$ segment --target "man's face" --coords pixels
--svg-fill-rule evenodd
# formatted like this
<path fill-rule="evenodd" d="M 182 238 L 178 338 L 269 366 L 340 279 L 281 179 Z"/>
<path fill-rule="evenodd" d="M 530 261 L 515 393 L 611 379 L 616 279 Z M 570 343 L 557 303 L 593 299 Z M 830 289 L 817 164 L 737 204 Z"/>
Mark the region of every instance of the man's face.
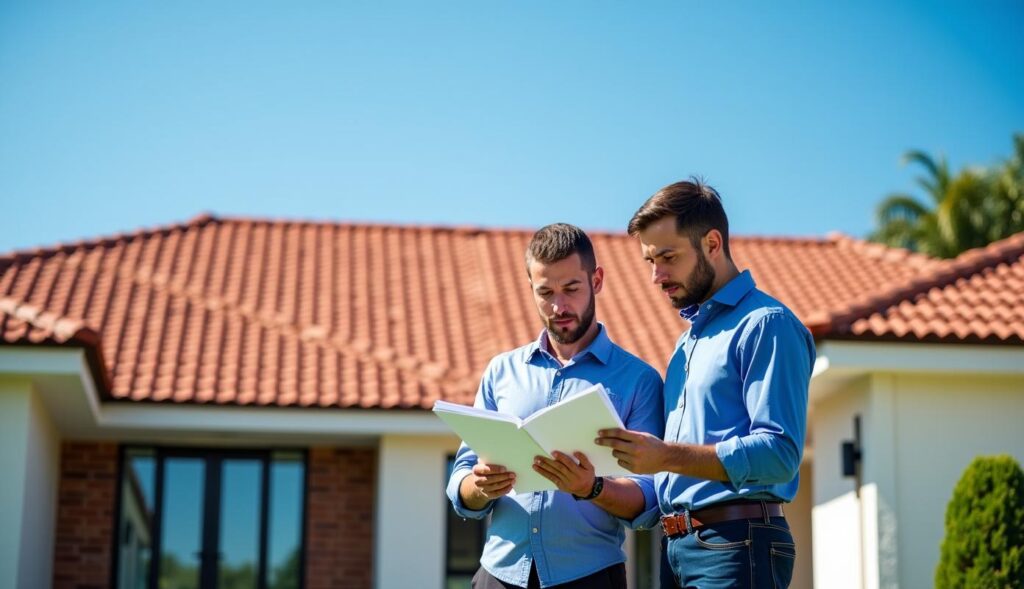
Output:
<path fill-rule="evenodd" d="M 596 305 L 595 296 L 600 290 L 603 271 L 600 267 L 590 276 L 583 267 L 580 258 L 576 253 L 567 258 L 550 264 L 531 261 L 528 267 L 534 300 L 540 316 L 551 338 L 561 344 L 571 344 L 579 340 L 594 322 Z"/>
<path fill-rule="evenodd" d="M 678 234 L 676 230 L 676 217 L 670 216 L 658 220 L 639 233 L 643 257 L 652 266 L 652 281 L 661 288 L 675 308 L 680 309 L 705 301 L 710 294 L 716 277 L 715 271 L 701 248 L 694 247 L 688 236 Z"/>

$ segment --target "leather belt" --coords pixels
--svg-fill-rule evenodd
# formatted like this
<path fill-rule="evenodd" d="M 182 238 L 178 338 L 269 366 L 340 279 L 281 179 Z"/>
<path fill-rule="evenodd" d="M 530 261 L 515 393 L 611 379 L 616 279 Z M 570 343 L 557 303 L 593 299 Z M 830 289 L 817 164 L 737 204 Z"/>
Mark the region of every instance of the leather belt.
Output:
<path fill-rule="evenodd" d="M 730 521 L 761 518 L 767 520 L 771 517 L 785 517 L 781 503 L 757 502 L 735 502 L 712 506 L 691 512 L 687 511 L 662 516 L 661 523 L 664 532 L 667 537 L 683 536 L 701 527 Z"/>

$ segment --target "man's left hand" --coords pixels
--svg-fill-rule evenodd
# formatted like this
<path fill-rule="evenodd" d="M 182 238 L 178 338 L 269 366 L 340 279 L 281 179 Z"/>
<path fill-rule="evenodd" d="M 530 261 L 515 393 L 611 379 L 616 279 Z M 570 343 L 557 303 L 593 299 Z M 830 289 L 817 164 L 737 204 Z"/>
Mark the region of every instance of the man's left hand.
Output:
<path fill-rule="evenodd" d="M 573 453 L 579 463 L 560 451 L 554 451 L 551 458 L 540 456 L 535 457 L 533 469 L 538 473 L 554 483 L 559 490 L 568 493 L 582 497 L 589 495 L 594 485 L 595 477 L 595 468 L 584 453 L 578 452 Z"/>
<path fill-rule="evenodd" d="M 600 430 L 598 438 L 594 441 L 599 445 L 613 448 L 613 456 L 618 460 L 618 464 L 636 474 L 652 474 L 663 471 L 668 470 L 667 466 L 671 461 L 670 455 L 672 448 L 661 439 L 649 433 L 621 429 Z"/>

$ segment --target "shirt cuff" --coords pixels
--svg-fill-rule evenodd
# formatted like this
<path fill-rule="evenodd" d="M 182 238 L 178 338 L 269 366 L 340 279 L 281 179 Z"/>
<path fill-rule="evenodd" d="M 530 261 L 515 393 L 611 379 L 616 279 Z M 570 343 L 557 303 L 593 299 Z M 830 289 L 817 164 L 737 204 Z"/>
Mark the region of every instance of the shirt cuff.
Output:
<path fill-rule="evenodd" d="M 488 515 L 493 509 L 494 501 L 492 500 L 480 510 L 472 510 L 465 506 L 461 498 L 460 491 L 461 484 L 464 478 L 473 473 L 468 469 L 461 469 L 453 472 L 450 478 L 446 492 L 453 506 L 455 513 L 461 517 L 469 519 L 482 519 Z"/>
<path fill-rule="evenodd" d="M 723 466 L 729 479 L 733 491 L 737 491 L 747 483 L 751 473 L 751 466 L 746 450 L 739 437 L 733 437 L 715 444 L 716 455 Z"/>
<path fill-rule="evenodd" d="M 658 522 L 660 515 L 660 508 L 657 499 L 653 480 L 652 476 L 639 476 L 634 476 L 622 477 L 634 482 L 642 491 L 644 498 L 644 508 L 638 516 L 632 519 L 617 518 L 622 524 L 630 529 L 643 531 L 643 530 L 652 528 Z"/>

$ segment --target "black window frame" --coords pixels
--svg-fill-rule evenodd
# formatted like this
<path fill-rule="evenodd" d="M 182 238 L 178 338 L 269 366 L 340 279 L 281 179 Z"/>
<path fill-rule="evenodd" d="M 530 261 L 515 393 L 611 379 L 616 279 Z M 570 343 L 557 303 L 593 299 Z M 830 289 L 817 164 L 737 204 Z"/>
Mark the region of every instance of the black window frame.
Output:
<path fill-rule="evenodd" d="M 477 566 L 471 570 L 464 570 L 460 568 L 452 568 L 449 557 L 452 547 L 452 531 L 449 526 L 452 517 L 460 517 L 454 513 L 447 496 L 444 500 L 445 516 L 445 538 L 444 565 L 445 574 L 442 586 L 446 588 L 450 578 L 454 576 L 473 576 L 479 567 L 479 556 Z M 465 520 L 474 522 L 477 528 L 479 545 L 482 553 L 486 540 L 488 527 L 490 522 L 490 516 L 479 520 Z M 448 454 L 445 463 L 446 481 L 449 477 L 455 458 L 455 454 Z"/>
<path fill-rule="evenodd" d="M 121 524 L 122 510 L 122 484 L 127 453 L 134 450 L 151 451 L 156 462 L 154 472 L 154 505 L 150 571 L 146 589 L 157 589 L 159 567 L 153 564 L 158 562 L 161 539 L 161 522 L 163 503 L 163 460 L 169 457 L 194 457 L 206 460 L 212 457 L 216 460 L 247 458 L 258 458 L 262 464 L 261 484 L 263 488 L 260 509 L 260 542 L 257 581 L 257 589 L 266 589 L 266 576 L 269 524 L 269 502 L 266 495 L 269 491 L 270 466 L 275 453 L 300 454 L 303 467 L 303 491 L 301 501 L 301 527 L 299 536 L 298 589 L 306 589 L 306 572 L 309 482 L 309 448 L 277 447 L 265 447 L 243 448 L 132 443 L 118 445 L 111 547 L 109 586 L 114 589 L 118 588 L 120 559 L 120 548 L 123 532 Z M 211 506 L 208 497 L 221 495 L 220 480 L 220 469 L 213 469 L 213 488 L 207 489 L 204 481 L 203 545 L 219 536 L 219 521 L 209 527 L 206 522 L 212 511 L 219 511 L 219 506 Z M 207 573 L 207 579 L 200 578 L 200 587 L 207 583 L 211 575 L 216 586 L 216 567 L 208 567 L 214 571 Z"/>

